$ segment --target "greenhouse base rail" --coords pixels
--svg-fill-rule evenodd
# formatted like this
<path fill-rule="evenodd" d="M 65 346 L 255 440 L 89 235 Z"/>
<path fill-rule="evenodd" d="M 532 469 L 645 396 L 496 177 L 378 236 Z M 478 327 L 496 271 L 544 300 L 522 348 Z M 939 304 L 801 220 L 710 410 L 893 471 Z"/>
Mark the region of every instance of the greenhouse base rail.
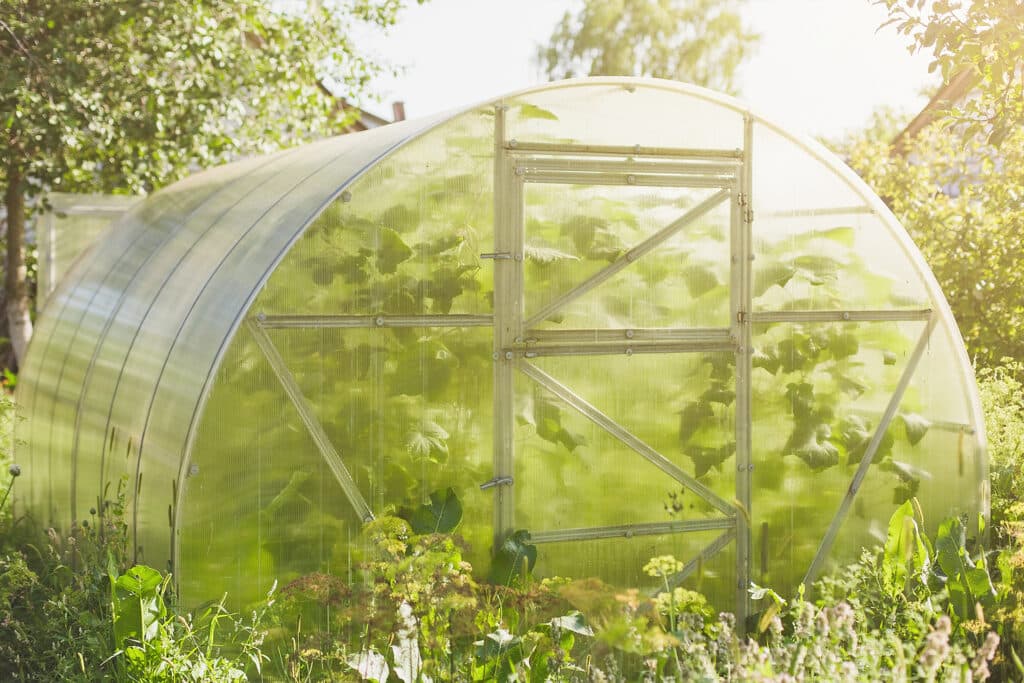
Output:
<path fill-rule="evenodd" d="M 899 407 L 904 394 L 927 347 L 939 316 L 932 316 L 925 327 L 910 357 L 893 394 L 878 424 L 847 490 L 833 519 L 803 580 L 803 585 L 808 586 L 816 578 L 838 535 L 839 531 L 866 476 L 884 436 Z"/>
<path fill-rule="evenodd" d="M 524 328 L 530 329 L 570 302 L 595 288 L 658 246 L 684 227 L 703 216 L 728 198 L 730 194 L 730 189 L 723 189 L 691 209 L 677 219 L 632 248 L 616 261 L 596 273 L 566 293 L 549 303 L 523 323 Z"/>
<path fill-rule="evenodd" d="M 372 521 L 374 517 L 372 510 L 360 492 L 355 482 L 303 394 L 292 374 L 269 337 L 256 320 L 249 319 L 247 325 L 254 339 L 292 403 L 326 463 L 360 519 L 365 522 Z"/>
<path fill-rule="evenodd" d="M 529 362 L 523 361 L 518 364 L 519 369 L 526 375 L 574 408 L 583 415 L 643 457 L 663 472 L 696 494 L 709 504 L 733 520 L 736 514 L 735 506 L 720 497 L 709 488 L 687 473 L 639 438 L 620 425 L 563 384 Z"/>
<path fill-rule="evenodd" d="M 611 538 L 629 538 L 641 536 L 660 535 L 734 528 L 735 524 L 730 517 L 687 520 L 580 528 L 530 532 L 530 540 L 535 543 L 553 543 L 569 541 L 597 540 Z"/>

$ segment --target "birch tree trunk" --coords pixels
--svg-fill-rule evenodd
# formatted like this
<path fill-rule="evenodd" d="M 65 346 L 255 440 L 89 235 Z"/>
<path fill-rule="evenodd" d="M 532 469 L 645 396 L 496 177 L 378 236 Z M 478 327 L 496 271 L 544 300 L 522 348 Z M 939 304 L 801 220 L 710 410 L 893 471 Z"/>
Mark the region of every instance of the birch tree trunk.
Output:
<path fill-rule="evenodd" d="M 7 212 L 5 279 L 6 312 L 11 343 L 19 368 L 23 361 L 28 343 L 32 334 L 32 325 L 26 279 L 27 273 L 25 261 L 25 218 L 24 177 L 21 169 L 14 162 L 7 168 L 7 185 L 4 198 Z"/>

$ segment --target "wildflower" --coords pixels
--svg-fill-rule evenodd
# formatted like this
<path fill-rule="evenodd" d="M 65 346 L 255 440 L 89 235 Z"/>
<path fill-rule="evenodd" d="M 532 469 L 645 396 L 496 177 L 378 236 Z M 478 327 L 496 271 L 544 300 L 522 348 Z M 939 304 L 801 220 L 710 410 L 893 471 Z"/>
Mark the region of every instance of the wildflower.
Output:
<path fill-rule="evenodd" d="M 682 571 L 684 567 L 683 563 L 671 555 L 665 555 L 652 558 L 643 568 L 644 572 L 649 576 L 656 577 L 667 577 Z"/>
<path fill-rule="evenodd" d="M 972 662 L 972 673 L 975 680 L 982 681 L 987 680 L 991 674 L 987 665 L 994 657 L 1000 641 L 1000 637 L 995 632 L 989 632 L 984 642 L 978 650 L 975 657 Z"/>
<path fill-rule="evenodd" d="M 944 615 L 937 620 L 935 627 L 927 637 L 924 647 L 919 657 L 919 661 L 928 673 L 935 673 L 940 667 L 949 653 L 949 638 L 951 631 L 951 622 L 948 616 Z"/>
<path fill-rule="evenodd" d="M 829 617 L 825 610 L 821 610 L 816 614 L 814 619 L 815 629 L 818 634 L 823 637 L 828 637 L 830 630 Z"/>
<path fill-rule="evenodd" d="M 9 472 L 12 477 L 17 477 L 21 475 L 22 471 L 20 465 L 16 464 L 12 464 L 9 468 Z"/>

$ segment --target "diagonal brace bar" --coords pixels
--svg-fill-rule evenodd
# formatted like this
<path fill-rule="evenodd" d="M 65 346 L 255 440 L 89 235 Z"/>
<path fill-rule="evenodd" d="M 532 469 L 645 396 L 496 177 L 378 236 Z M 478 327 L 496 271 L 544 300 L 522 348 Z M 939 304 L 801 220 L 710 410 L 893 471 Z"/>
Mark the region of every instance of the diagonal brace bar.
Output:
<path fill-rule="evenodd" d="M 937 316 L 933 315 L 928 321 L 909 359 L 906 367 L 870 441 L 845 495 L 831 523 L 803 580 L 803 585 L 808 586 L 817 577 L 859 490 L 866 476 L 883 438 L 900 405 L 904 394 L 925 351 L 937 321 Z"/>
<path fill-rule="evenodd" d="M 329 468 L 357 514 L 365 522 L 372 521 L 374 517 L 372 511 L 327 435 L 286 364 L 264 329 L 257 323 L 250 319 L 247 325 L 253 337 L 291 401 Z"/>
<path fill-rule="evenodd" d="M 708 503 L 731 518 L 735 517 L 736 511 L 733 505 L 721 498 L 709 488 L 690 475 L 567 387 L 534 365 L 525 361 L 518 364 L 520 371 L 570 405 L 597 425 L 624 443 L 663 472 L 696 494 Z"/>
<path fill-rule="evenodd" d="M 632 248 L 620 258 L 605 268 L 599 271 L 577 286 L 548 304 L 523 323 L 526 329 L 532 328 L 545 319 L 555 311 L 601 284 L 655 248 L 690 223 L 698 219 L 728 198 L 730 193 L 730 189 L 723 189 L 702 202 L 674 221 Z"/>
<path fill-rule="evenodd" d="M 691 560 L 684 566 L 682 570 L 668 578 L 668 584 L 671 589 L 677 587 L 697 570 L 700 565 L 707 561 L 723 549 L 734 539 L 736 532 L 734 528 L 726 531 L 717 537 L 703 549 Z"/>

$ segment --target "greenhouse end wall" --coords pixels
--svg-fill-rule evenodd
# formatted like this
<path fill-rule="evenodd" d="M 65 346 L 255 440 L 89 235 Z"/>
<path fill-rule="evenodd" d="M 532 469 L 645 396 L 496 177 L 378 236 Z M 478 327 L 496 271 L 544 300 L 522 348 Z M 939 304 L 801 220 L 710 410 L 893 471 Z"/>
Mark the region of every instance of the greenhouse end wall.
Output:
<path fill-rule="evenodd" d="M 847 170 L 815 144 L 792 137 L 730 99 L 679 84 L 628 79 L 588 79 L 544 86 L 442 117 L 345 137 L 201 175 L 150 199 L 56 293 L 31 350 L 21 402 L 28 412 L 27 449 L 35 467 L 31 504 L 61 520 L 74 519 L 124 473 L 130 481 L 135 548 L 146 561 L 170 559 L 183 597 L 193 602 L 226 592 L 241 601 L 258 598 L 272 584 L 319 570 L 350 577 L 365 556 L 364 523 L 409 511 L 433 500 L 459 500 L 468 560 L 486 577 L 493 548 L 521 529 L 538 549 L 538 576 L 595 576 L 617 585 L 646 586 L 643 564 L 652 556 L 672 554 L 685 563 L 675 582 L 702 589 L 721 607 L 745 612 L 750 581 L 785 591 L 880 540 L 895 506 L 915 497 L 930 529 L 949 515 L 963 515 L 974 535 L 987 508 L 984 438 L 972 373 L 948 307 L 916 250 L 886 208 Z M 136 263 L 142 287 L 105 254 L 120 251 Z"/>

